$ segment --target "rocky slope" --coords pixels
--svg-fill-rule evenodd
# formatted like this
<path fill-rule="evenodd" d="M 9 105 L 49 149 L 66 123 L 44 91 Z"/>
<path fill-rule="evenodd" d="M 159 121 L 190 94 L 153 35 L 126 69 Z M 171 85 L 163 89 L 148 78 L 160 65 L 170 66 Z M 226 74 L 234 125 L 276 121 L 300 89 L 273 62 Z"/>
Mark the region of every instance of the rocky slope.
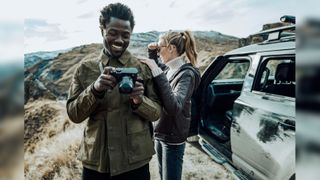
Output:
<path fill-rule="evenodd" d="M 67 117 L 64 103 L 45 99 L 29 102 L 25 107 L 25 129 L 24 144 L 25 148 L 24 157 L 24 167 L 25 179 L 80 179 L 81 163 L 76 158 L 76 154 L 81 138 L 81 134 L 83 129 L 83 125 L 77 125 L 70 123 Z"/>

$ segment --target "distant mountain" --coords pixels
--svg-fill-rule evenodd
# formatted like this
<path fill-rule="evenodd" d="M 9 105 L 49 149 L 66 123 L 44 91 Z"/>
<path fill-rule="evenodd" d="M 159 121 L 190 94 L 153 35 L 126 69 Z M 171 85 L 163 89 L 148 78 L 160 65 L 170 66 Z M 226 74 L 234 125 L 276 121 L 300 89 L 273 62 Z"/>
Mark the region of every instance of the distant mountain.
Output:
<path fill-rule="evenodd" d="M 238 47 L 238 42 L 239 38 L 232 36 L 226 35 L 219 32 L 213 31 L 194 31 L 192 32 L 195 38 L 198 52 L 205 51 L 209 52 L 215 55 L 222 54 L 228 50 L 231 49 Z M 147 46 L 149 43 L 157 41 L 160 34 L 164 33 L 165 32 L 151 31 L 150 32 L 140 33 L 134 33 L 131 37 L 131 39 L 129 49 L 133 51 L 136 55 L 142 56 L 146 56 Z"/>
<path fill-rule="evenodd" d="M 39 62 L 40 61 L 50 60 L 55 58 L 56 57 L 61 53 L 64 53 L 71 49 L 66 49 L 66 50 L 48 51 L 42 51 L 30 53 L 24 54 L 24 64 L 25 68 L 28 68 L 33 65 Z"/>
<path fill-rule="evenodd" d="M 45 96 L 50 99 L 54 97 L 61 99 L 65 99 L 67 96 L 67 91 L 69 87 L 74 70 L 81 61 L 85 61 L 93 58 L 97 58 L 103 46 L 100 44 L 95 43 L 93 44 L 82 45 L 71 49 L 49 52 L 40 52 L 25 54 L 25 91 L 26 89 L 25 103 L 30 98 L 36 99 L 42 96 Z M 200 70 L 203 70 L 212 60 L 215 56 L 223 54 L 228 51 L 238 47 L 238 43 L 239 39 L 235 37 L 226 35 L 213 31 L 195 31 L 193 33 L 195 37 L 197 45 L 197 50 L 199 53 L 198 63 Z M 151 32 L 141 33 L 136 33 L 132 34 L 130 44 L 128 48 L 131 53 L 137 56 L 142 56 L 147 57 L 147 45 L 151 42 L 157 41 L 159 36 L 162 32 L 152 31 Z"/>
<path fill-rule="evenodd" d="M 146 45 L 151 42 L 157 41 L 160 34 L 164 33 L 165 32 L 151 31 L 150 32 L 140 33 L 133 33 L 131 37 L 131 42 L 129 43 L 133 46 L 137 46 Z M 213 41 L 221 42 L 225 42 L 234 40 L 238 39 L 237 37 L 226 35 L 219 32 L 213 31 L 192 31 L 193 35 L 198 39 L 202 40 L 203 39 L 209 39 Z"/>

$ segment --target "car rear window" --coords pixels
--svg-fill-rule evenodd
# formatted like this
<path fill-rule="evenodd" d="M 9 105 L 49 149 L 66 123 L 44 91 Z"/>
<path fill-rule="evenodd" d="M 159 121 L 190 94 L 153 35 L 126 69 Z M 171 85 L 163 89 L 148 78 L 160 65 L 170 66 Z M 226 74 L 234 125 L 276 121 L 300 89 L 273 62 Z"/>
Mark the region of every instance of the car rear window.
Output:
<path fill-rule="evenodd" d="M 275 59 L 271 58 L 273 59 L 266 59 L 262 64 L 259 71 L 256 72 L 260 73 L 260 75 L 256 75 L 257 79 L 259 76 L 260 78 L 259 82 L 261 83 L 257 86 L 255 90 L 262 92 L 266 92 L 266 93 L 286 96 L 291 97 L 295 97 L 295 59 L 293 58 L 287 58 Z"/>
<path fill-rule="evenodd" d="M 232 61 L 228 62 L 221 72 L 218 75 L 215 79 L 215 80 L 232 79 L 238 79 L 243 80 L 245 77 L 247 72 L 250 65 L 250 62 L 247 60 L 243 60 L 245 61 Z"/>

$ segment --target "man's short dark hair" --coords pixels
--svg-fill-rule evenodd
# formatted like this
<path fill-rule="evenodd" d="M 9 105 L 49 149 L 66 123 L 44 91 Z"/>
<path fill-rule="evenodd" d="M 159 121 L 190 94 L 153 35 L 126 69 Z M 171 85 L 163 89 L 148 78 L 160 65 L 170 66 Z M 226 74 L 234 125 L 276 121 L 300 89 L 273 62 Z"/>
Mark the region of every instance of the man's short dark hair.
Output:
<path fill-rule="evenodd" d="M 105 7 L 100 11 L 101 13 L 99 20 L 100 24 L 101 27 L 105 28 L 106 23 L 109 23 L 110 21 L 110 17 L 113 17 L 118 18 L 124 20 L 129 20 L 130 22 L 131 30 L 133 30 L 135 24 L 134 19 L 134 17 L 130 8 L 127 6 L 123 4 L 119 3 L 113 3 L 115 4 L 110 4 Z"/>

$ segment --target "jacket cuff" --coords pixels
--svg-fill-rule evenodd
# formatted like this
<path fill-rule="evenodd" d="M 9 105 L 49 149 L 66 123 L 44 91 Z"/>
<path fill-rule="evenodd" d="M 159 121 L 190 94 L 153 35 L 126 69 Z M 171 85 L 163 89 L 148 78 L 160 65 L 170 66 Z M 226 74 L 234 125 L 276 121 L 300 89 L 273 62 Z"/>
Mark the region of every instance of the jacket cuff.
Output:
<path fill-rule="evenodd" d="M 153 121 L 157 120 L 159 118 L 160 114 L 156 112 L 152 107 L 151 109 L 150 99 L 146 98 L 148 97 L 143 96 L 142 98 L 143 100 L 141 104 L 136 105 L 132 103 L 131 105 L 133 112 L 150 121 L 150 120 Z"/>
<path fill-rule="evenodd" d="M 95 83 L 91 84 L 91 89 L 90 87 L 91 91 L 96 98 L 101 99 L 104 97 L 105 93 L 105 91 L 101 92 L 99 92 L 94 88 L 94 84 Z"/>
<path fill-rule="evenodd" d="M 157 77 L 159 75 L 164 71 L 160 70 L 162 69 L 158 67 L 159 68 L 152 69 L 151 74 L 152 72 L 153 77 Z"/>

